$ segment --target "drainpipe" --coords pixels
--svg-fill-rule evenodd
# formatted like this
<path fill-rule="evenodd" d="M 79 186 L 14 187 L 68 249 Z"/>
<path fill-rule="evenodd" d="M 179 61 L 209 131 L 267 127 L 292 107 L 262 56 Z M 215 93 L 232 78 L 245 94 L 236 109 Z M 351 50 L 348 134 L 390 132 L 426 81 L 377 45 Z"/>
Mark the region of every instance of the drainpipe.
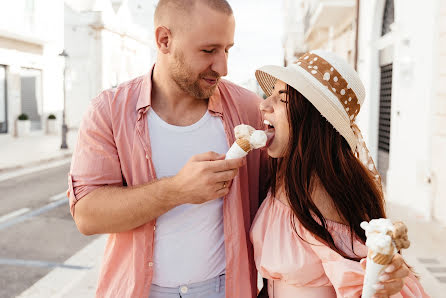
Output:
<path fill-rule="evenodd" d="M 359 28 L 360 10 L 360 0 L 356 0 L 356 16 L 355 41 L 354 60 L 354 68 L 357 72 L 358 62 L 358 51 L 359 45 L 358 47 L 359 41 Z"/>

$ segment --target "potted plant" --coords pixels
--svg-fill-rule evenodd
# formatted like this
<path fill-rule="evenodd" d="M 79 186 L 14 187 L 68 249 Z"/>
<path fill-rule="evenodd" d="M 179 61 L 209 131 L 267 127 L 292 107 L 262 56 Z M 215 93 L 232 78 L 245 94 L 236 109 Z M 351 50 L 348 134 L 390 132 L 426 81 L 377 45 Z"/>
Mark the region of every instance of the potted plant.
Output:
<path fill-rule="evenodd" d="M 28 135 L 30 132 L 31 122 L 29 119 L 28 115 L 24 113 L 23 113 L 19 115 L 17 119 L 17 136 L 19 137 Z"/>
<path fill-rule="evenodd" d="M 49 114 L 47 118 L 47 134 L 56 134 L 57 129 L 56 122 L 56 116 L 53 114 Z"/>

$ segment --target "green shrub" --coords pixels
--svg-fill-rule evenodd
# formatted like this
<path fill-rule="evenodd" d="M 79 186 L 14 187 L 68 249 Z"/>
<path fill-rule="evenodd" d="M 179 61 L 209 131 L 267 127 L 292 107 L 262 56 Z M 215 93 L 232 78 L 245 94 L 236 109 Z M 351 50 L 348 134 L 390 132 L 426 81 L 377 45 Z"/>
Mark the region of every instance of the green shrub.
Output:
<path fill-rule="evenodd" d="M 48 117 L 49 120 L 55 120 L 56 118 L 56 116 L 54 114 L 50 114 Z"/>
<path fill-rule="evenodd" d="M 18 120 L 29 120 L 29 116 L 27 114 L 23 113 L 18 116 Z"/>

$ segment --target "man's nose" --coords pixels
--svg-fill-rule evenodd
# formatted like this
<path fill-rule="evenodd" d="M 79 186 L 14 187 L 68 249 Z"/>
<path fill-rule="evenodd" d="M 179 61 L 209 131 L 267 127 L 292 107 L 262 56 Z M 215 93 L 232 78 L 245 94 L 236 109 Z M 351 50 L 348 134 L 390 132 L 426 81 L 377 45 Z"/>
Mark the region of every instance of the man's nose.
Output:
<path fill-rule="evenodd" d="M 218 73 L 219 73 L 220 76 L 223 77 L 227 75 L 227 67 L 228 53 L 227 53 L 224 51 L 214 56 L 214 60 L 212 66 L 212 70 Z"/>

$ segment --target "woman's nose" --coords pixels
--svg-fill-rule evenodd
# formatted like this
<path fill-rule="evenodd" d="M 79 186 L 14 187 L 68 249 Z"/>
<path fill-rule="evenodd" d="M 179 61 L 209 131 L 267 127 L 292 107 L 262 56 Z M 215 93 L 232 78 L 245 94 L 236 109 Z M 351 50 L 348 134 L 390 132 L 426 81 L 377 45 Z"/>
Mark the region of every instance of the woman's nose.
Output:
<path fill-rule="evenodd" d="M 271 103 L 270 97 L 267 98 L 261 102 L 259 107 L 261 112 L 266 112 L 270 113 L 274 111 L 273 110 Z"/>

